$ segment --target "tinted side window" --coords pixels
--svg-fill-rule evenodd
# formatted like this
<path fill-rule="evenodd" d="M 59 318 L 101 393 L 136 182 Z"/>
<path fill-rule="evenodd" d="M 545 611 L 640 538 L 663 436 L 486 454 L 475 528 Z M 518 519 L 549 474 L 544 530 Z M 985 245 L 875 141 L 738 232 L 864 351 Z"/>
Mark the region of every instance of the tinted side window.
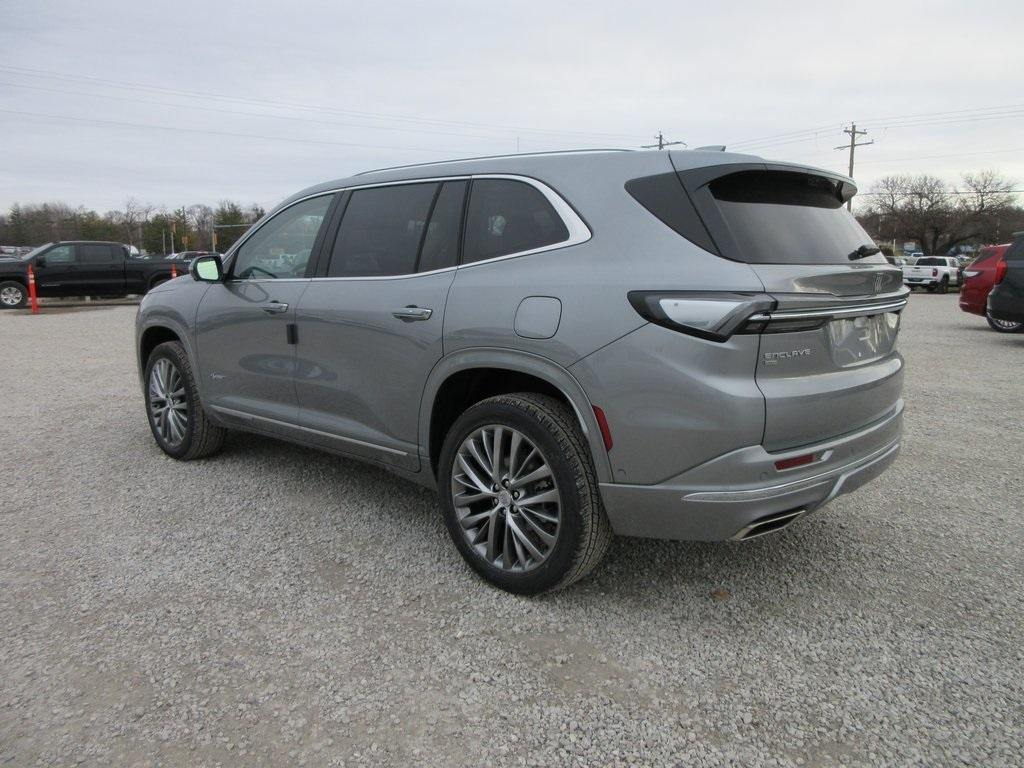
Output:
<path fill-rule="evenodd" d="M 67 264 L 75 262 L 74 246 L 70 245 L 60 245 L 46 252 L 43 256 L 48 264 Z"/>
<path fill-rule="evenodd" d="M 98 245 L 84 244 L 78 246 L 77 261 L 83 264 L 110 264 L 112 261 L 110 246 L 106 245 Z"/>
<path fill-rule="evenodd" d="M 415 271 L 417 255 L 429 212 L 438 188 L 435 182 L 360 189 L 353 192 L 347 205 L 333 246 L 328 271 L 328 277 L 384 276 L 408 274 Z"/>
<path fill-rule="evenodd" d="M 241 246 L 235 257 L 232 274 L 235 279 L 295 278 L 303 277 L 318 232 L 332 200 L 333 195 L 324 195 L 298 203 L 280 212 L 265 224 Z"/>
<path fill-rule="evenodd" d="M 424 238 L 417 271 L 424 272 L 453 266 L 457 263 L 459 239 L 462 221 L 463 203 L 467 185 L 466 181 L 445 182 L 434 206 Z"/>
<path fill-rule="evenodd" d="M 502 179 L 478 179 L 473 182 L 467 216 L 466 240 L 464 248 L 464 264 L 551 245 L 567 240 L 569 233 L 564 223 L 547 199 L 538 189 L 524 182 Z"/>

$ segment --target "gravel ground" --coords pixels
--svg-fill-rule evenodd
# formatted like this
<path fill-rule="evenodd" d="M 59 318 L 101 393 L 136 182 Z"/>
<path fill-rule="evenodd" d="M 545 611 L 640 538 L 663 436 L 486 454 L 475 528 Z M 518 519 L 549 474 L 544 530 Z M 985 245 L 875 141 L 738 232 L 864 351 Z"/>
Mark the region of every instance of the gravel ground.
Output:
<path fill-rule="evenodd" d="M 449 543 L 432 495 L 368 466 L 241 434 L 214 460 L 181 465 L 161 455 L 149 435 L 131 353 L 133 309 L 118 307 L 55 315 L 1 314 L 0 453 L 0 766 L 65 765 L 743 765 L 1021 765 L 1024 751 L 1023 463 L 1024 336 L 1004 337 L 956 308 L 957 297 L 917 294 L 907 313 L 900 345 L 908 363 L 906 439 L 902 456 L 884 477 L 780 535 L 741 544 L 692 544 L 619 539 L 595 576 L 568 591 L 537 599 L 519 598 L 489 588 L 471 574 Z"/>

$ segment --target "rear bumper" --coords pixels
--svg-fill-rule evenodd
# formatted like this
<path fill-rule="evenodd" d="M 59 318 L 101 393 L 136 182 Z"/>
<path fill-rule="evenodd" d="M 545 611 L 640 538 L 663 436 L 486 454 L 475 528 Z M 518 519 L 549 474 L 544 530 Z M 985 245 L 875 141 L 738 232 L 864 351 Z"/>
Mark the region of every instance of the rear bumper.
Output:
<path fill-rule="evenodd" d="M 759 523 L 766 522 L 764 530 L 782 528 L 789 520 L 776 524 L 783 513 L 794 513 L 793 520 L 824 505 L 840 494 L 852 491 L 880 475 L 897 457 L 902 435 L 903 404 L 902 400 L 883 419 L 852 434 L 785 452 L 769 453 L 761 446 L 750 446 L 721 456 L 660 484 L 647 486 L 608 483 L 601 485 L 602 496 L 613 530 L 620 535 L 682 540 L 723 540 L 756 536 Z M 776 471 L 775 461 L 810 453 L 820 457 L 812 464 L 794 470 Z"/>
<path fill-rule="evenodd" d="M 988 314 L 995 319 L 1010 322 L 1024 322 L 1024 301 L 1019 300 L 1012 296 L 1004 296 L 998 285 L 989 295 L 987 301 Z"/>

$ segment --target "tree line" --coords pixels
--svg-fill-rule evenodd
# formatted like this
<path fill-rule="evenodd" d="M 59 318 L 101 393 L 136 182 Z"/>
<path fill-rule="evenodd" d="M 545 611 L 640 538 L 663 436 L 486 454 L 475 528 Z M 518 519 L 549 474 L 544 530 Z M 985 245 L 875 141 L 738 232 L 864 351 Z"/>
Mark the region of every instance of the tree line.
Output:
<path fill-rule="evenodd" d="M 944 254 L 958 246 L 1007 242 L 1015 232 L 1024 230 L 1024 207 L 1018 204 L 1016 183 L 994 170 L 963 174 L 958 185 L 928 174 L 887 176 L 854 200 L 857 218 L 875 240 L 882 243 L 914 241 L 927 254 Z M 256 205 L 245 206 L 224 200 L 215 207 L 200 204 L 185 206 L 169 211 L 128 199 L 123 208 L 101 214 L 81 206 L 76 208 L 60 202 L 31 205 L 13 205 L 7 215 L 0 215 L 0 245 L 33 246 L 57 240 L 110 240 L 128 243 L 152 254 L 188 250 L 213 250 L 213 234 L 216 230 L 216 249 L 223 252 L 265 213 Z"/>
<path fill-rule="evenodd" d="M 942 255 L 959 246 L 971 246 L 1009 242 L 1016 231 L 1024 230 L 1024 209 L 1019 205 L 1015 182 L 996 171 L 987 170 L 976 173 L 963 173 L 959 184 L 951 184 L 937 177 L 926 174 L 888 176 L 873 184 L 867 195 L 855 197 L 854 204 L 858 220 L 878 242 L 886 243 L 896 240 L 898 250 L 903 242 L 915 241 L 923 253 Z"/>
<path fill-rule="evenodd" d="M 122 209 L 109 211 L 103 214 L 81 206 L 74 208 L 63 201 L 31 205 L 14 204 L 6 215 L 0 214 L 0 245 L 35 246 L 59 240 L 103 240 L 123 242 L 135 246 L 144 252 L 157 254 L 188 250 L 214 250 L 213 238 L 216 231 L 216 250 L 223 252 L 246 231 L 247 227 L 264 215 L 264 210 L 256 205 L 244 206 L 231 201 L 222 201 L 215 207 L 199 204 L 180 207 L 170 211 L 129 199 Z"/>

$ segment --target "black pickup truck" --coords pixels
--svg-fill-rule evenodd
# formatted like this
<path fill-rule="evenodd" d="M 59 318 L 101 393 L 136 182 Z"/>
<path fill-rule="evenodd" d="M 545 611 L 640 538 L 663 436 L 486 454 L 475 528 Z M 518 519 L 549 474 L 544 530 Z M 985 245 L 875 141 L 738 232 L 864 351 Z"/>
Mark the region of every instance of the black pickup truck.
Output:
<path fill-rule="evenodd" d="M 0 308 L 17 308 L 25 305 L 28 299 L 28 266 L 32 265 L 35 276 L 37 295 L 41 297 L 91 296 L 100 297 L 121 297 L 131 294 L 143 294 L 172 277 L 172 266 L 179 276 L 188 270 L 187 263 L 163 259 L 151 260 L 133 256 L 125 244 L 113 242 L 89 241 L 62 241 L 41 246 L 19 258 L 0 258 Z"/>

